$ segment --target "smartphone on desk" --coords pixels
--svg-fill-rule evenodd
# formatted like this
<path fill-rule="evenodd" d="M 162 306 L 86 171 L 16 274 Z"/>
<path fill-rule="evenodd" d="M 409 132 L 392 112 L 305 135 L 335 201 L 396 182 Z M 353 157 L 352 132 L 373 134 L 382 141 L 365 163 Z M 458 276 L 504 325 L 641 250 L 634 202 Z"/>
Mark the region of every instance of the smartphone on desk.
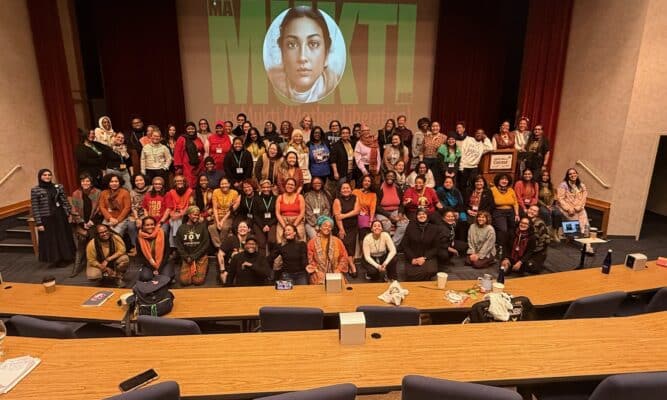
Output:
<path fill-rule="evenodd" d="M 119 387 L 122 392 L 130 391 L 141 387 L 157 379 L 158 375 L 154 369 L 150 369 L 139 374 L 120 383 Z"/>

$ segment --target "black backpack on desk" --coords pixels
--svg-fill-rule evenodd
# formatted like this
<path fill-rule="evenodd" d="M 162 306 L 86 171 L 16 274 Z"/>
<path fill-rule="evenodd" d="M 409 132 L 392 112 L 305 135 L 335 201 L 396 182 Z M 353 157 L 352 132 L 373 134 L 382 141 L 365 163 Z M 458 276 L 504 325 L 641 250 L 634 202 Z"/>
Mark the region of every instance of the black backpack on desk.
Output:
<path fill-rule="evenodd" d="M 170 278 L 163 275 L 156 275 L 152 280 L 143 282 L 137 282 L 133 288 L 133 295 L 128 299 L 128 303 L 133 310 L 135 315 L 161 316 L 170 312 L 173 307 L 173 301 L 175 297 L 171 291 L 169 291 L 168 286 L 170 282 Z"/>
<path fill-rule="evenodd" d="M 533 320 L 534 318 L 533 306 L 530 300 L 524 296 L 518 296 L 512 298 L 513 309 L 510 313 L 510 318 L 508 322 L 512 322 L 526 320 Z M 464 323 L 496 322 L 493 317 L 488 311 L 490 300 L 485 300 L 477 303 L 472 306 L 469 316 Z"/>

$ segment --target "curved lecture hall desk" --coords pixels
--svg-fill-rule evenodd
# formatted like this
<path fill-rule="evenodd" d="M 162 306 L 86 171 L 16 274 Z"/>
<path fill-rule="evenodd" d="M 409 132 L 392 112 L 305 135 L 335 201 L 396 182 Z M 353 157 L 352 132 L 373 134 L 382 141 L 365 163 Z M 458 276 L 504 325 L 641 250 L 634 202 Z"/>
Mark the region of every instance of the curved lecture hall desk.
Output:
<path fill-rule="evenodd" d="M 387 289 L 387 283 L 363 283 L 348 285 L 341 293 L 326 293 L 322 285 L 295 286 L 293 290 L 275 290 L 272 286 L 213 288 L 174 289 L 175 299 L 174 308 L 168 317 L 198 320 L 257 319 L 262 306 L 286 306 L 319 307 L 328 315 L 354 311 L 360 305 L 384 305 L 377 297 Z M 667 268 L 658 266 L 651 260 L 644 271 L 634 271 L 622 265 L 613 265 L 610 275 L 602 274 L 599 268 L 594 268 L 508 279 L 505 283 L 505 290 L 515 296 L 527 296 L 535 307 L 541 308 L 569 303 L 581 297 L 619 290 L 629 293 L 649 292 L 667 286 Z M 41 284 L 26 284 L 6 282 L 0 286 L 0 316 L 25 315 L 52 319 L 97 322 L 118 322 L 124 319 L 126 313 L 116 303 L 121 294 L 130 289 L 113 289 L 114 295 L 100 307 L 81 307 L 82 303 L 100 288 L 59 285 L 54 293 L 46 294 Z M 444 290 L 437 289 L 435 281 L 421 282 L 401 282 L 402 286 L 410 291 L 402 305 L 414 307 L 426 312 L 468 310 L 479 299 L 469 299 L 461 305 L 455 305 L 444 299 Z M 472 287 L 478 282 L 469 280 L 455 281 L 449 280 L 446 289 L 464 290 Z"/>

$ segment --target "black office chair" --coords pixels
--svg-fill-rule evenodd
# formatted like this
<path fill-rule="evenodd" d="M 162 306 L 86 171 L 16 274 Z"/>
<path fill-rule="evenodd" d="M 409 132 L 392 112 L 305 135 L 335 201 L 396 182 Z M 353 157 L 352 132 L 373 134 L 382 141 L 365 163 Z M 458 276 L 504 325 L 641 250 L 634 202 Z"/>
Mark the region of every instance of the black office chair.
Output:
<path fill-rule="evenodd" d="M 662 400 L 666 398 L 667 394 L 667 372 L 657 372 L 653 373 L 639 373 L 616 375 L 607 378 L 602 381 L 590 396 L 589 400 L 605 400 L 612 399 L 635 400 Z"/>
<path fill-rule="evenodd" d="M 290 331 L 313 330 L 319 330 L 323 328 L 323 312 L 320 308 L 298 307 L 263 307 L 259 309 L 260 323 L 260 329 L 263 331 Z"/>
<path fill-rule="evenodd" d="M 9 320 L 16 330 L 19 336 L 43 338 L 66 339 L 73 339 L 77 338 L 76 329 L 72 324 L 61 322 L 41 320 L 36 318 L 19 315 L 11 317 Z"/>
<path fill-rule="evenodd" d="M 616 315 L 619 316 L 629 316 L 662 311 L 667 311 L 667 287 L 658 290 L 647 303 L 645 295 L 629 296 L 621 306 Z"/>
<path fill-rule="evenodd" d="M 616 291 L 597 295 L 581 298 L 571 303 L 563 317 L 565 319 L 590 318 L 594 318 L 613 317 L 617 312 L 621 304 L 627 295 L 624 291 Z"/>
<path fill-rule="evenodd" d="M 201 334 L 201 331 L 198 325 L 193 321 L 182 319 L 174 319 L 159 317 L 140 315 L 137 320 L 138 324 L 138 332 L 140 335 L 151 336 L 188 335 L 193 334 Z"/>
<path fill-rule="evenodd" d="M 380 327 L 403 326 L 414 326 L 420 324 L 420 312 L 417 308 L 409 307 L 371 306 L 360 306 L 355 310 L 358 312 L 363 312 L 366 320 L 366 327 L 373 328 Z"/>
<path fill-rule="evenodd" d="M 342 384 L 307 390 L 287 393 L 255 399 L 258 400 L 354 400 L 357 393 L 357 389 L 355 385 L 347 383 L 346 384 Z"/>
<path fill-rule="evenodd" d="M 106 400 L 180 400 L 180 389 L 177 383 L 173 381 L 168 381 L 160 383 L 143 388 L 135 390 L 107 398 Z"/>
<path fill-rule="evenodd" d="M 402 385 L 402 400 L 432 400 L 436 399 L 459 400 L 522 400 L 522 397 L 516 392 L 501 388 L 476 384 L 459 382 L 415 375 L 408 375 L 403 378 Z"/>
<path fill-rule="evenodd" d="M 645 311 L 647 313 L 659 312 L 663 311 L 667 311 L 667 287 L 659 289 L 648 304 Z"/>

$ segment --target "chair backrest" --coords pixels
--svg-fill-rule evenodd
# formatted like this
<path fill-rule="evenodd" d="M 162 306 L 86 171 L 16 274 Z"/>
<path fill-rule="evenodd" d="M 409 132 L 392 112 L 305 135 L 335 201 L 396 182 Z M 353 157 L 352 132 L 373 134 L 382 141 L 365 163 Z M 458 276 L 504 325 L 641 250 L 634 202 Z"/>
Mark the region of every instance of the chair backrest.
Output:
<path fill-rule="evenodd" d="M 259 311 L 261 329 L 264 331 L 289 331 L 312 330 L 318 330 L 323 328 L 323 312 L 320 308 L 298 307 L 262 307 Z"/>
<path fill-rule="evenodd" d="M 342 384 L 295 392 L 286 393 L 278 395 L 255 399 L 258 400 L 354 400 L 357 393 L 357 389 L 355 385 L 348 383 Z"/>
<path fill-rule="evenodd" d="M 403 378 L 402 385 L 402 400 L 431 400 L 436 399 L 459 400 L 486 400 L 490 399 L 499 400 L 520 400 L 523 398 L 518 393 L 506 389 L 476 384 L 459 382 L 415 375 L 408 375 Z"/>
<path fill-rule="evenodd" d="M 147 336 L 161 336 L 178 335 L 201 334 L 201 331 L 198 325 L 194 321 L 183 319 L 175 319 L 159 317 L 140 315 L 138 318 L 138 333 Z"/>
<path fill-rule="evenodd" d="M 626 293 L 621 291 L 612 292 L 581 298 L 571 303 L 563 317 L 565 319 L 588 318 L 594 318 L 611 317 L 615 315 L 624 299 L 627 297 Z"/>
<path fill-rule="evenodd" d="M 667 388 L 667 372 L 657 372 L 653 373 L 640 373 L 616 375 L 608 377 L 601 382 L 590 396 L 588 400 L 603 400 L 612 399 L 635 400 L 660 400 L 665 399 Z"/>
<path fill-rule="evenodd" d="M 105 399 L 106 400 L 180 400 L 180 389 L 178 384 L 173 381 L 167 381 L 121 394 Z"/>
<path fill-rule="evenodd" d="M 10 318 L 10 321 L 20 336 L 29 337 L 64 339 L 72 339 L 77 338 L 74 327 L 71 325 L 66 323 L 54 321 L 48 321 L 20 315 L 17 315 Z"/>
<path fill-rule="evenodd" d="M 646 311 L 648 313 L 664 311 L 667 311 L 667 286 L 657 291 L 647 306 Z"/>
<path fill-rule="evenodd" d="M 420 325 L 420 312 L 417 308 L 410 307 L 374 306 L 360 306 L 355 310 L 358 312 L 363 312 L 366 320 L 366 327 L 372 328 L 377 327 L 404 326 Z"/>

